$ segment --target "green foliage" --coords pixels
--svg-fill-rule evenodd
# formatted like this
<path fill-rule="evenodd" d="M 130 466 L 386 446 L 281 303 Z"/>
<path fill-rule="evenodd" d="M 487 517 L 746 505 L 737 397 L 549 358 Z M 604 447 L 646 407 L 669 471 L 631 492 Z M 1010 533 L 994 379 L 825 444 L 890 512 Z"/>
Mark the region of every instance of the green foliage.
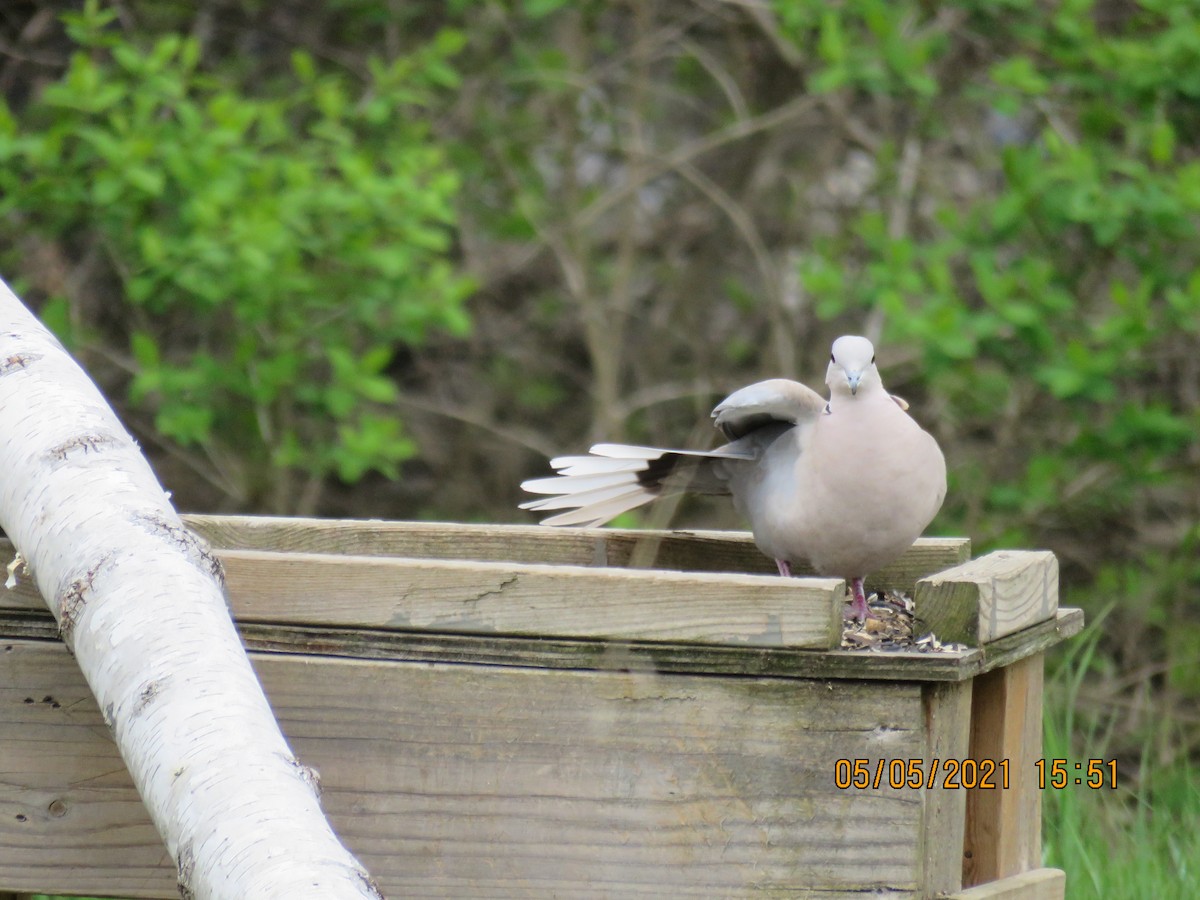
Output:
<path fill-rule="evenodd" d="M 1098 650 L 1104 615 L 1059 652 L 1048 681 L 1043 758 L 1085 763 L 1091 759 L 1118 759 L 1117 789 L 1094 790 L 1076 785 L 1043 792 L 1043 853 L 1046 865 L 1065 869 L 1071 898 L 1148 897 L 1195 897 L 1200 890 L 1200 780 L 1188 761 L 1170 758 L 1170 748 L 1179 742 L 1176 735 L 1160 733 L 1173 727 L 1160 720 L 1159 732 L 1149 731 L 1135 755 L 1122 747 L 1117 735 L 1123 732 L 1127 710 L 1093 704 L 1086 685 L 1112 677 L 1111 665 Z"/>
<path fill-rule="evenodd" d="M 1177 73 L 1198 71 L 1200 44 L 1192 16 L 1181 14 L 1179 4 L 1145 3 L 1121 33 L 1100 31 L 1089 3 L 1070 3 L 1048 16 L 1041 4 L 1012 1 L 1002 5 L 958 4 L 964 27 L 1004 50 L 978 77 L 964 83 L 942 82 L 938 101 L 946 106 L 969 100 L 979 115 L 978 128 L 993 141 L 998 189 L 948 192 L 935 182 L 924 186 L 923 202 L 934 204 L 927 228 L 896 231 L 894 218 L 875 208 L 864 208 L 839 232 L 820 238 L 802 267 L 822 318 L 844 318 L 870 308 L 884 314 L 889 340 L 920 347 L 927 389 L 964 431 L 991 432 L 997 415 L 1029 416 L 1038 428 L 1010 428 L 1022 469 L 986 488 L 994 537 L 1027 541 L 1045 534 L 1051 509 L 1059 521 L 1089 518 L 1095 524 L 1125 517 L 1132 497 L 1150 486 L 1186 490 L 1200 412 L 1184 393 L 1200 315 L 1200 162 L 1180 149 L 1178 136 L 1199 134 L 1194 79 Z M 846 4 L 822 15 L 859 36 L 855 52 L 885 60 L 887 34 L 902 26 L 928 28 L 919 4 Z M 910 131 L 919 142 L 939 141 L 944 121 L 939 107 L 920 105 Z M 894 152 L 884 148 L 882 193 L 897 189 Z M 978 170 L 986 177 L 988 156 L 980 157 Z"/>
<path fill-rule="evenodd" d="M 316 480 L 329 473 L 353 482 L 372 469 L 396 476 L 396 465 L 415 451 L 390 410 L 398 388 L 387 372 L 397 346 L 420 344 L 433 328 L 461 335 L 469 328 L 463 302 L 471 287 L 448 260 L 458 180 L 429 129 L 425 110 L 441 91 L 458 85 L 452 58 L 462 47 L 462 34 L 444 30 L 417 51 L 388 62 L 369 60 L 367 84 L 356 85 L 299 50 L 292 55 L 292 77 L 254 96 L 203 68 L 198 41 L 170 33 L 146 44 L 109 27 L 115 14 L 90 1 L 83 12 L 65 17 L 69 34 L 80 45 L 64 74 L 18 116 L 0 110 L 0 212 L 23 231 L 100 247 L 130 307 L 131 401 L 154 411 L 157 432 L 185 447 L 201 446 L 220 459 L 241 461 L 243 499 L 285 508 L 292 500 L 289 472 Z M 67 324 L 57 297 L 47 318 Z"/>
<path fill-rule="evenodd" d="M 945 50 L 949 43 L 944 32 L 938 29 L 912 27 L 921 19 L 917 4 L 890 2 L 886 0 L 855 0 L 835 5 L 815 0 L 775 0 L 772 6 L 785 36 L 821 63 L 808 83 L 810 91 L 822 93 L 848 88 L 874 94 L 893 95 L 919 102 L 937 95 L 938 85 L 931 65 Z"/>

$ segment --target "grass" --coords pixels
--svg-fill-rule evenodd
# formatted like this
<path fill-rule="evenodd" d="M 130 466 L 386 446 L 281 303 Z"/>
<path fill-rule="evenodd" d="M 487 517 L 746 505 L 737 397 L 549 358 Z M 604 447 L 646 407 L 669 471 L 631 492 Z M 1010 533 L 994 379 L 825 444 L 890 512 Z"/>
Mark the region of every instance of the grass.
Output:
<path fill-rule="evenodd" d="M 1132 754 L 1123 750 L 1130 737 L 1123 727 L 1124 707 L 1089 689 L 1090 683 L 1106 681 L 1105 662 L 1097 652 L 1103 614 L 1086 631 L 1059 651 L 1048 673 L 1043 757 L 1067 759 L 1069 764 L 1094 758 L 1118 758 L 1118 788 L 1095 790 L 1073 784 L 1062 790 L 1047 789 L 1043 796 L 1044 863 L 1065 870 L 1070 900 L 1110 898 L 1200 898 L 1200 779 L 1188 759 L 1164 752 L 1170 742 L 1172 722 L 1163 720 Z"/>

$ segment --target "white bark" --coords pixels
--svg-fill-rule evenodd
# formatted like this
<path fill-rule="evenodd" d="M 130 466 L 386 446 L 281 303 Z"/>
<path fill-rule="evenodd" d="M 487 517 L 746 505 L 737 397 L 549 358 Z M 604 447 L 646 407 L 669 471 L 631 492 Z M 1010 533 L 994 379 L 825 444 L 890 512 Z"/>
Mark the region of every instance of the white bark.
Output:
<path fill-rule="evenodd" d="M 320 810 L 313 773 L 297 761 L 280 732 L 234 628 L 225 603 L 220 566 L 204 544 L 185 529 L 140 451 L 96 388 L 55 339 L 0 280 L 0 522 L 28 564 L 100 706 L 146 806 L 179 870 L 181 895 L 199 898 L 379 898 L 363 866 L 340 844 Z"/>

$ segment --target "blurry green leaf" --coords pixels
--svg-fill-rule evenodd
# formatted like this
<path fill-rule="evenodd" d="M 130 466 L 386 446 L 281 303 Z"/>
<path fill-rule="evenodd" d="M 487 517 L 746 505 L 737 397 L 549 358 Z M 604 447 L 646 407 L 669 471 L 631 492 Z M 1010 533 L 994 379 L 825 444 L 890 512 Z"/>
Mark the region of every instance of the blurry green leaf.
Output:
<path fill-rule="evenodd" d="M 567 5 L 568 0 L 521 0 L 521 7 L 526 16 L 535 20 L 551 15 Z"/>
<path fill-rule="evenodd" d="M 75 341 L 74 327 L 71 318 L 71 309 L 69 300 L 61 296 L 55 296 L 47 299 L 37 312 L 39 320 L 51 331 L 70 349 Z"/>
<path fill-rule="evenodd" d="M 338 434 L 339 441 L 334 453 L 335 468 L 338 475 L 343 481 L 351 482 L 359 480 L 368 471 L 375 470 L 393 478 L 398 477 L 397 464 L 412 457 L 416 447 L 403 435 L 398 421 L 394 418 L 366 415 L 354 424 L 345 424 L 339 427 Z"/>
<path fill-rule="evenodd" d="M 304 51 L 300 50 L 294 50 L 291 56 L 291 61 L 293 70 L 301 82 L 305 84 L 310 84 L 316 79 L 316 69 L 311 55 Z"/>
<path fill-rule="evenodd" d="M 127 182 L 151 196 L 157 197 L 162 195 L 165 189 L 165 177 L 161 171 L 139 166 L 132 165 L 125 168 L 124 173 Z"/>
<path fill-rule="evenodd" d="M 1030 58 L 1023 56 L 1015 56 L 993 65 L 989 73 L 992 80 L 999 86 L 1011 89 L 1028 96 L 1042 96 L 1048 91 L 1050 84 L 1049 80 L 1039 72 Z"/>
<path fill-rule="evenodd" d="M 214 418 L 212 410 L 203 406 L 190 404 L 174 404 L 159 410 L 155 417 L 156 430 L 186 446 L 191 446 L 205 443 L 211 438 Z"/>
<path fill-rule="evenodd" d="M 1155 121 L 1151 129 L 1150 156 L 1153 161 L 1161 165 L 1170 162 L 1174 156 L 1176 140 L 1175 131 L 1170 122 L 1163 117 Z"/>
<path fill-rule="evenodd" d="M 116 9 L 102 5 L 99 0 L 85 0 L 82 11 L 66 13 L 61 16 L 68 35 L 75 43 L 85 46 L 102 46 L 105 29 L 116 20 L 118 13 Z"/>
<path fill-rule="evenodd" d="M 1069 399 L 1077 396 L 1082 393 L 1086 385 L 1086 379 L 1083 373 L 1073 368 L 1056 365 L 1048 365 L 1040 368 L 1037 372 L 1038 380 L 1043 384 L 1057 397 L 1061 399 Z"/>
<path fill-rule="evenodd" d="M 841 65 L 845 61 L 847 54 L 845 38 L 842 27 L 842 21 L 837 11 L 829 9 L 821 17 L 818 48 L 822 60 L 830 66 L 835 67 Z"/>
<path fill-rule="evenodd" d="M 158 345 L 153 337 L 145 332 L 133 332 L 130 338 L 130 349 L 135 361 L 140 368 L 149 369 L 157 368 L 162 362 Z"/>

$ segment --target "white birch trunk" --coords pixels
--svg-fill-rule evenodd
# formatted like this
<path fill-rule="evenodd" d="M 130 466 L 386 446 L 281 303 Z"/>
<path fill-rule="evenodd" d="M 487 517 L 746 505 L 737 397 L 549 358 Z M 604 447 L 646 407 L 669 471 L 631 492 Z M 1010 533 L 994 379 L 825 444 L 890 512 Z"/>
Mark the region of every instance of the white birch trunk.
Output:
<path fill-rule="evenodd" d="M 338 840 L 320 810 L 313 773 L 298 762 L 280 732 L 228 614 L 219 564 L 204 544 L 186 530 L 138 448 L 92 382 L 53 337 L 0 280 L 0 523 L 28 564 L 94 694 L 144 802 L 178 868 L 181 896 L 218 900 L 270 898 L 376 898 L 380 895 L 363 868 Z"/>

